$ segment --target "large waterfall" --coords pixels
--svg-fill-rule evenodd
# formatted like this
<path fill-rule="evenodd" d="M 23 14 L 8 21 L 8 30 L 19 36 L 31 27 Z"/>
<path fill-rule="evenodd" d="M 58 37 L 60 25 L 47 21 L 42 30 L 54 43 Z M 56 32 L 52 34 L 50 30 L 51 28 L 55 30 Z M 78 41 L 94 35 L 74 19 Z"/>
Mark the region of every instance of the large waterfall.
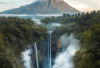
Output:
<path fill-rule="evenodd" d="M 61 50 L 60 48 L 60 53 L 58 52 L 56 57 L 54 60 L 54 57 L 52 62 L 52 43 L 51 45 L 52 41 L 52 31 L 55 27 L 62 26 L 64 26 L 60 24 L 56 24 L 55 22 L 55 26 L 53 22 L 53 25 L 51 24 L 46 25 L 45 27 L 47 27 L 49 31 L 48 33 L 48 37 L 43 40 L 39 41 L 41 42 L 35 43 L 33 44 L 35 45 L 32 45 L 22 53 L 22 55 L 24 63 L 24 68 L 73 68 L 72 56 L 73 56 L 78 48 L 78 40 L 73 37 L 73 35 L 68 36 L 64 35 L 61 36 L 60 39 L 59 39 L 62 46 Z M 37 20 L 36 19 L 36 23 L 40 25 L 40 19 L 39 21 Z M 35 59 L 34 57 L 35 55 Z"/>
<path fill-rule="evenodd" d="M 43 68 L 52 68 L 52 59 L 51 46 L 51 36 L 52 32 L 51 30 L 48 34 L 48 38 L 41 42 L 42 44 L 42 48 L 41 48 L 43 60 Z"/>
<path fill-rule="evenodd" d="M 51 48 L 51 36 L 52 32 L 51 30 L 48 34 L 48 38 L 43 40 L 40 42 L 39 41 L 40 45 L 39 44 L 40 48 L 39 49 L 41 50 L 42 64 L 42 68 L 52 68 L 52 61 Z M 39 68 L 39 61 L 38 57 L 39 59 L 38 54 L 38 50 L 37 45 L 38 47 L 37 43 L 34 43 L 34 45 L 30 45 L 22 54 L 22 56 L 24 63 L 24 68 L 34 68 L 34 66 L 32 66 L 32 64 L 34 61 L 36 64 L 35 68 Z M 35 55 L 35 59 L 36 58 L 32 63 L 32 58 L 33 56 L 32 55 L 34 51 Z M 34 48 L 33 49 L 33 47 L 34 47 Z"/>
<path fill-rule="evenodd" d="M 61 40 L 61 44 L 65 47 L 64 48 L 63 52 L 62 50 L 60 54 L 59 52 L 54 62 L 55 64 L 54 63 L 53 68 L 73 68 L 72 56 L 73 56 L 78 48 L 77 44 L 78 46 L 78 40 L 73 37 L 73 35 L 71 35 L 67 37 L 64 35 L 61 37 L 62 42 Z"/>

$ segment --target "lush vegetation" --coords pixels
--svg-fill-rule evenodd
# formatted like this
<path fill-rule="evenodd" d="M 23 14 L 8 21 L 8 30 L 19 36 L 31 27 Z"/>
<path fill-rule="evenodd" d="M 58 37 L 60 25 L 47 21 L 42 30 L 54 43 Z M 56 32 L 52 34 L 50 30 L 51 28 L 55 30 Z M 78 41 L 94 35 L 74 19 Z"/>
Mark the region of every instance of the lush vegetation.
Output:
<path fill-rule="evenodd" d="M 57 27 L 54 31 L 52 35 L 52 52 L 54 58 L 57 51 L 57 47 L 56 45 L 59 37 L 64 34 L 66 33 L 68 34 L 72 33 L 74 34 L 76 38 L 80 40 L 80 50 L 76 52 L 77 53 L 73 56 L 74 66 L 76 68 L 99 68 L 100 66 L 100 11 L 95 12 L 95 11 L 90 13 L 74 14 L 76 15 L 63 14 L 63 16 L 57 17 L 50 17 L 41 20 L 42 22 L 47 24 L 50 23 L 57 22 L 62 24 L 64 26 Z M 20 54 L 24 49 L 27 45 L 33 43 L 37 41 L 37 42 L 41 40 L 46 37 L 47 33 L 46 27 L 45 29 L 44 27 L 34 24 L 34 22 L 32 20 L 28 19 L 22 19 L 15 17 L 0 17 L 0 67 L 3 68 L 22 68 L 22 66 L 20 64 L 21 61 L 19 61 L 20 59 Z"/>
<path fill-rule="evenodd" d="M 56 23 L 66 24 L 74 21 L 74 17 L 75 19 L 74 15 L 67 14 L 63 14 L 63 16 L 56 17 L 52 16 L 54 17 L 48 17 L 41 20 L 41 22 L 46 24 L 53 23 L 58 22 Z"/>
<path fill-rule="evenodd" d="M 42 21 L 42 22 L 47 24 L 50 23 L 56 22 L 60 21 L 58 22 L 65 25 L 64 26 L 58 27 L 57 27 L 53 33 L 54 40 L 55 40 L 59 37 L 65 33 L 69 34 L 72 33 L 76 36 L 77 39 L 79 39 L 81 44 L 80 45 L 80 50 L 76 52 L 77 53 L 73 56 L 74 66 L 76 68 L 100 68 L 100 11 L 94 12 L 96 11 L 89 13 L 74 14 L 76 15 L 74 15 L 64 14 L 64 15 L 60 17 L 56 17 L 46 18 L 40 21 Z"/>
<path fill-rule="evenodd" d="M 76 28 L 75 26 L 76 33 L 81 42 L 80 48 L 81 47 L 80 51 L 77 51 L 73 59 L 74 59 L 75 67 L 76 68 L 99 68 L 100 66 L 100 13 L 99 11 L 97 12 L 93 12 L 89 14 L 90 13 L 87 13 L 84 15 L 79 16 L 76 20 Z"/>
<path fill-rule="evenodd" d="M 0 68 L 22 68 L 22 66 L 20 64 L 21 60 L 20 62 L 21 55 L 20 57 L 21 53 L 27 45 L 32 43 L 37 42 L 40 40 L 41 40 L 45 37 L 46 37 L 47 32 L 46 28 L 45 28 L 41 26 L 35 25 L 33 21 L 29 19 L 21 19 L 17 17 L 0 17 Z"/>

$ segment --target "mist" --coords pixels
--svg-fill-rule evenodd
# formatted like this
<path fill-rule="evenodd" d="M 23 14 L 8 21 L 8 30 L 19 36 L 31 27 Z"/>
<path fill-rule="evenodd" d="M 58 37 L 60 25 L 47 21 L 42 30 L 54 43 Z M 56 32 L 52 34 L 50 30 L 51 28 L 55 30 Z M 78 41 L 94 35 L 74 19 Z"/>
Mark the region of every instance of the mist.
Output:
<path fill-rule="evenodd" d="M 68 36 L 68 37 L 64 35 L 63 36 L 62 35 L 60 39 L 64 42 L 61 42 L 62 46 L 64 43 L 64 50 L 59 53 L 58 54 L 56 57 L 55 61 L 54 62 L 53 68 L 73 68 L 74 67 L 73 64 L 72 58 L 75 53 L 79 48 L 78 45 L 79 41 L 76 39 L 75 39 L 73 35 Z M 66 43 L 66 47 L 65 45 Z M 66 41 L 66 42 L 65 43 L 65 41 Z"/>
<path fill-rule="evenodd" d="M 27 68 L 31 68 L 31 55 L 30 57 L 31 53 L 31 49 L 27 49 L 29 50 L 24 50 L 26 51 L 22 52 L 22 56 L 24 64 L 24 67 Z"/>

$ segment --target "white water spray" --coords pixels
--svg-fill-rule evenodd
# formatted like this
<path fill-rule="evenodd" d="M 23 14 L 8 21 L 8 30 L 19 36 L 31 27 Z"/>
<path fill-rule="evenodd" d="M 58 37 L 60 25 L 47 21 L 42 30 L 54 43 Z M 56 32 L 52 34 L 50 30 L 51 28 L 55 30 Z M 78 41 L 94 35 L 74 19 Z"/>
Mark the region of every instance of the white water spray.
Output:
<path fill-rule="evenodd" d="M 31 53 L 31 49 L 29 49 L 25 50 L 23 53 L 22 51 L 22 56 L 24 63 L 24 67 L 27 68 L 32 68 L 31 65 L 32 61 L 31 63 L 31 55 L 30 57 Z"/>
<path fill-rule="evenodd" d="M 54 64 L 53 68 L 73 68 L 72 56 L 73 56 L 78 48 L 77 44 L 78 46 L 78 40 L 73 38 L 73 35 L 70 36 L 66 38 L 68 39 L 65 41 L 69 43 L 67 46 L 67 48 L 65 48 L 65 50 L 58 54 L 58 55 L 55 60 L 55 64 Z M 69 39 L 69 42 L 68 41 Z"/>

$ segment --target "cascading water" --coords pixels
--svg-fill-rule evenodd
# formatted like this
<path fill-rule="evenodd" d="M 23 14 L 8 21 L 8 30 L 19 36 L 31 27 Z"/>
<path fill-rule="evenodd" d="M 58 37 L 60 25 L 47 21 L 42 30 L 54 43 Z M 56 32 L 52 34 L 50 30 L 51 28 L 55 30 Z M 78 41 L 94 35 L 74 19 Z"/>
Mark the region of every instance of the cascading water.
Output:
<path fill-rule="evenodd" d="M 39 68 L 38 57 L 37 47 L 36 42 L 34 46 L 35 50 L 36 58 L 36 62 L 37 68 Z"/>
<path fill-rule="evenodd" d="M 72 56 L 73 56 L 78 48 L 77 44 L 78 46 L 78 40 L 73 37 L 73 35 L 68 36 L 70 37 L 66 37 L 66 41 L 68 44 L 66 44 L 66 48 L 63 50 L 65 51 L 63 51 L 57 55 L 57 56 L 54 63 L 55 63 L 53 66 L 53 68 L 73 68 Z M 62 41 L 64 41 L 65 41 L 64 37 Z M 64 43 L 65 42 L 63 42 L 63 43 Z"/>
<path fill-rule="evenodd" d="M 52 31 L 50 34 L 50 68 L 52 67 L 51 60 L 51 37 Z"/>
<path fill-rule="evenodd" d="M 32 50 L 30 46 L 28 50 L 27 48 L 23 53 L 22 51 L 22 56 L 24 63 L 24 68 L 33 68 L 32 64 L 30 63 L 32 63 L 31 59 L 31 55 L 30 57 Z"/>
<path fill-rule="evenodd" d="M 43 63 L 43 68 L 52 68 L 52 64 L 51 51 L 51 37 L 52 31 L 49 31 L 48 33 L 49 37 L 41 42 L 42 43 L 42 47 L 41 52 L 42 50 Z"/>
<path fill-rule="evenodd" d="M 61 53 L 58 54 L 54 62 L 54 64 L 52 67 L 52 54 L 51 49 L 52 51 L 51 42 L 52 33 L 51 29 L 52 31 L 55 27 L 62 26 L 61 24 L 57 25 L 59 24 L 55 25 L 53 23 L 53 27 L 52 28 L 52 24 L 48 24 L 46 27 L 48 28 L 49 32 L 48 33 L 49 37 L 45 39 L 40 42 L 39 42 L 40 44 L 39 45 L 40 49 L 39 47 L 37 50 L 37 46 L 38 46 L 35 42 L 34 49 L 33 51 L 33 47 L 30 48 L 24 51 L 22 54 L 24 62 L 24 67 L 27 68 L 40 68 L 38 67 L 43 68 L 73 68 L 72 56 L 73 56 L 77 49 L 78 41 L 79 40 L 75 39 L 74 38 L 72 35 L 68 37 L 64 36 L 66 35 L 61 36 L 60 40 L 61 46 L 62 44 L 62 49 Z M 36 67 L 32 66 L 32 64 L 35 65 L 32 63 L 35 62 L 34 60 L 33 62 L 34 59 L 34 56 L 36 57 L 35 60 L 36 59 Z M 40 50 L 40 54 L 39 55 L 42 57 L 38 57 L 38 49 Z M 36 55 L 31 56 L 32 55 L 32 51 L 36 53 L 34 54 Z M 41 25 L 39 24 L 41 23 L 37 23 L 37 21 L 36 19 L 36 23 L 38 24 Z M 38 21 L 40 22 L 40 20 Z M 33 60 L 31 59 L 33 58 Z"/>
<path fill-rule="evenodd" d="M 41 68 L 52 68 L 52 64 L 51 53 L 51 37 L 52 31 L 49 32 L 49 37 L 48 38 L 43 40 L 44 41 L 39 42 L 41 43 L 41 49 L 40 47 L 41 51 L 41 54 L 43 58 L 42 57 L 43 67 Z M 39 67 L 38 52 L 37 45 L 35 42 L 33 46 L 32 44 L 32 46 L 26 50 L 22 53 L 22 57 L 24 62 L 24 67 L 27 68 L 35 68 L 31 65 L 33 64 L 31 60 L 32 60 L 32 55 L 31 57 L 33 50 L 35 54 L 36 62 L 36 68 L 40 68 Z M 34 45 L 34 51 L 33 48 L 33 47 Z"/>

